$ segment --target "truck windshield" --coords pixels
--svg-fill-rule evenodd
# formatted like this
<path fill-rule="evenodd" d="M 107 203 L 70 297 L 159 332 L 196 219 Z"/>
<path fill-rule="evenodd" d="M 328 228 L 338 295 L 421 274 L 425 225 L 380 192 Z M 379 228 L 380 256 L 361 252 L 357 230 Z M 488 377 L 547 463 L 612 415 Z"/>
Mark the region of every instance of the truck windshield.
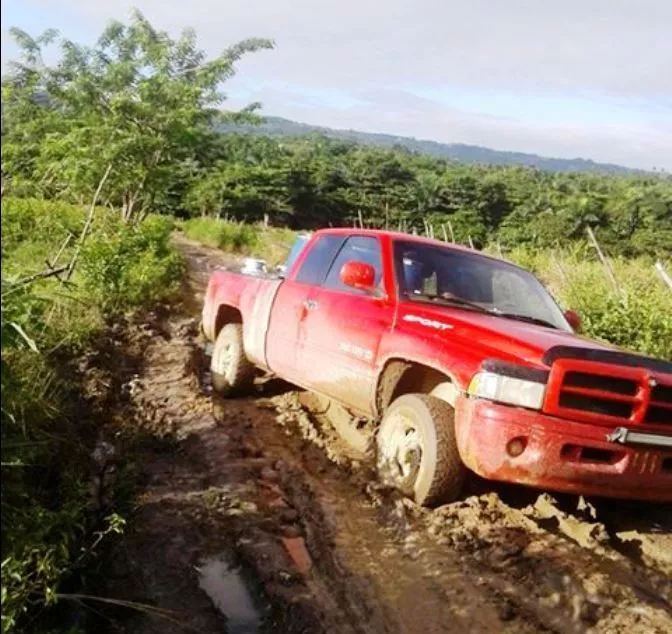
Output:
<path fill-rule="evenodd" d="M 516 319 L 571 332 L 571 328 L 555 301 L 533 274 L 510 264 L 480 255 L 446 247 L 401 240 L 394 244 L 395 265 L 400 297 L 413 301 L 427 301 L 445 304 L 468 310 L 475 310 L 511 319 Z"/>

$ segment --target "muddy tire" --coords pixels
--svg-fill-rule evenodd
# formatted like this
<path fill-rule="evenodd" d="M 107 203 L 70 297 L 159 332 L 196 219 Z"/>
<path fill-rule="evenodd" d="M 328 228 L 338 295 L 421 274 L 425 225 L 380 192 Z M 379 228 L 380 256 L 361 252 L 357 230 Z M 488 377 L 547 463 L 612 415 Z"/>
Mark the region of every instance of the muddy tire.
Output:
<path fill-rule="evenodd" d="M 255 372 L 255 367 L 247 358 L 244 351 L 242 323 L 231 323 L 223 326 L 216 339 L 213 349 L 211 361 L 212 382 L 214 391 L 224 397 L 228 397 L 243 394 L 251 388 Z"/>
<path fill-rule="evenodd" d="M 377 466 L 380 480 L 385 484 L 397 489 L 420 505 L 433 506 L 455 500 L 461 492 L 466 475 L 466 469 L 461 460 L 457 448 L 453 408 L 446 402 L 435 397 L 422 394 L 408 394 L 400 397 L 391 404 L 382 419 L 376 438 Z"/>

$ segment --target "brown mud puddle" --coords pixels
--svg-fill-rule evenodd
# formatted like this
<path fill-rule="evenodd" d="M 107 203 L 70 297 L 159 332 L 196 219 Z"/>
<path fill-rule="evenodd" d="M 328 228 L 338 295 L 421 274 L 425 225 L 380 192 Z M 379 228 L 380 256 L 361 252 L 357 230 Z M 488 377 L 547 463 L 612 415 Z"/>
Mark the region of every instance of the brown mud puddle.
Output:
<path fill-rule="evenodd" d="M 672 517 L 668 508 L 601 501 L 579 508 L 579 500 L 474 481 L 465 499 L 432 511 L 421 510 L 376 485 L 369 463 L 351 454 L 305 396 L 280 380 L 259 378 L 254 396 L 225 402 L 212 398 L 203 343 L 197 332 L 197 318 L 208 273 L 225 262 L 220 253 L 177 238 L 191 269 L 184 305 L 141 326 L 148 336 L 139 373 L 126 385 L 131 399 L 121 415 L 127 425 L 141 426 L 156 439 L 141 450 L 138 465 L 145 477 L 125 538 L 113 556 L 105 590 L 108 596 L 150 606 L 146 611 L 127 610 L 107 625 L 115 632 L 343 633 L 525 633 L 529 632 L 662 633 L 672 631 Z"/>

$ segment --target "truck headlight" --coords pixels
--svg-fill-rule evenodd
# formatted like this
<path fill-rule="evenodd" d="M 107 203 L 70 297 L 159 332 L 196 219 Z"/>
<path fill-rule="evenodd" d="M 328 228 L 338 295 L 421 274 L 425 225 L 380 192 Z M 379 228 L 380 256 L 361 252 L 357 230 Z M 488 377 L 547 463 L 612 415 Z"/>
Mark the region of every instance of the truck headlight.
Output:
<path fill-rule="evenodd" d="M 540 410 L 544 400 L 546 384 L 507 376 L 487 371 L 481 371 L 474 376 L 469 385 L 467 392 L 471 396 L 536 410 Z"/>

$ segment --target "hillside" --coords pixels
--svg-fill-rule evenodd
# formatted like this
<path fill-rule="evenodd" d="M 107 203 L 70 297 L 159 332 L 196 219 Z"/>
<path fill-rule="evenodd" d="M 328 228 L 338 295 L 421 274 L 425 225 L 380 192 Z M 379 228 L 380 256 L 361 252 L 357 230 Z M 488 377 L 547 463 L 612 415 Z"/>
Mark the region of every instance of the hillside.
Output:
<path fill-rule="evenodd" d="M 318 135 L 380 147 L 403 147 L 412 151 L 436 157 L 467 163 L 475 163 L 499 165 L 523 165 L 556 172 L 585 172 L 615 174 L 633 173 L 638 171 L 614 164 L 598 163 L 584 158 L 566 159 L 544 157 L 534 154 L 496 150 L 479 146 L 455 143 L 445 143 L 387 134 L 328 128 L 301 123 L 279 117 L 267 116 L 260 126 L 242 124 L 221 126 L 221 131 L 235 131 L 274 136 L 289 136 L 294 137 L 312 135 Z"/>

